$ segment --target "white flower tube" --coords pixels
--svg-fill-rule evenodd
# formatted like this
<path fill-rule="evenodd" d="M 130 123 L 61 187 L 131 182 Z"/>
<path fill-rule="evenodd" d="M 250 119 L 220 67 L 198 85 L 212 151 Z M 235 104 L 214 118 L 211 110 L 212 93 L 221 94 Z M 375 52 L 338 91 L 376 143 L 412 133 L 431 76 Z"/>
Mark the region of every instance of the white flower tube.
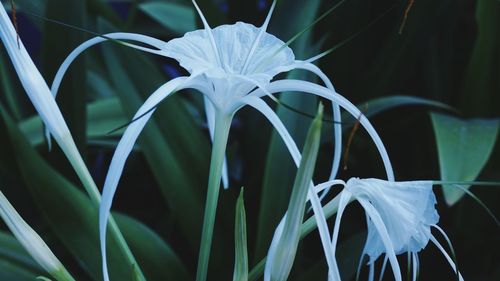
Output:
<path fill-rule="evenodd" d="M 0 216 L 17 239 L 38 264 L 58 281 L 74 281 L 74 279 L 64 267 L 38 234 L 24 221 L 7 199 L 0 191 Z"/>

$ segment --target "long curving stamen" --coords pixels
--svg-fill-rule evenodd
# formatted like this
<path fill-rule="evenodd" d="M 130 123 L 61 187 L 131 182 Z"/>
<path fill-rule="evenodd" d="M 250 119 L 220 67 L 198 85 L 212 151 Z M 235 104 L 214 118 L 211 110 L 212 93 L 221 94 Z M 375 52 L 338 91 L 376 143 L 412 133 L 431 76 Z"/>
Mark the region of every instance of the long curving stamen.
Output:
<path fill-rule="evenodd" d="M 224 66 L 221 59 L 213 34 L 213 32 L 202 12 L 195 0 L 191 0 L 200 17 L 210 41 L 213 51 L 216 57 L 219 64 L 219 66 L 223 68 Z"/>
<path fill-rule="evenodd" d="M 271 6 L 264 22 L 260 29 L 258 34 L 253 43 L 247 56 L 243 67 L 240 72 L 240 74 L 246 74 L 247 69 L 253 55 L 259 43 L 262 36 L 265 32 L 266 31 L 277 2 L 277 0 L 274 0 Z"/>

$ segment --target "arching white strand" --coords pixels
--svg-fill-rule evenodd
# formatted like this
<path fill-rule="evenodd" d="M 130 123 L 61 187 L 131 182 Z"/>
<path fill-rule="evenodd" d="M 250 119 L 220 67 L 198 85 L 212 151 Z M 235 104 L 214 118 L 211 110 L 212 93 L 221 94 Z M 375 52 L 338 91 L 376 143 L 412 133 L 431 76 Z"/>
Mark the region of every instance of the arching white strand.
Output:
<path fill-rule="evenodd" d="M 378 150 L 384 164 L 386 171 L 387 177 L 389 181 L 394 181 L 394 172 L 385 147 L 377 132 L 366 117 L 362 113 L 359 109 L 344 97 L 324 87 L 309 82 L 291 79 L 285 79 L 272 82 L 268 85 L 267 89 L 270 93 L 285 92 L 292 92 L 294 91 L 310 93 L 330 100 L 338 104 L 349 112 L 353 116 L 360 121 L 360 123 L 366 130 L 374 142 Z M 257 90 L 250 94 L 257 97 L 261 97 L 266 94 L 259 90 Z"/>

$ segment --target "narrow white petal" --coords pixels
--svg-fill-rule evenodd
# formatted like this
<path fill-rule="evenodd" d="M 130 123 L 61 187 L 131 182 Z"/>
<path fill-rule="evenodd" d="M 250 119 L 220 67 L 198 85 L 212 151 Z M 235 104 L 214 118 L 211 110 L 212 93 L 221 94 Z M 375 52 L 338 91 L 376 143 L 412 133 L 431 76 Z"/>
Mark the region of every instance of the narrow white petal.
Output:
<path fill-rule="evenodd" d="M 68 69 L 72 63 L 78 56 L 80 54 L 87 49 L 97 44 L 111 39 L 118 40 L 130 40 L 139 42 L 147 44 L 154 47 L 158 49 L 158 50 L 155 50 L 135 45 L 128 43 L 123 43 L 126 45 L 133 48 L 152 53 L 157 54 L 163 54 L 159 49 L 163 46 L 164 42 L 155 38 L 147 36 L 141 34 L 129 33 L 110 33 L 102 36 L 93 38 L 81 44 L 71 52 L 58 69 L 51 87 L 51 93 L 55 99 L 56 98 L 60 85 L 65 74 Z M 50 133 L 47 127 L 45 133 L 49 148 L 50 151 L 51 145 Z"/>
<path fill-rule="evenodd" d="M 133 122 L 128 126 L 119 142 L 114 154 L 105 180 L 99 212 L 99 224 L 101 251 L 102 259 L 103 273 L 105 281 L 109 280 L 107 265 L 106 246 L 106 228 L 114 195 L 126 161 L 139 135 L 151 116 L 155 111 L 154 107 L 161 101 L 170 95 L 173 91 L 181 89 L 182 84 L 186 82 L 187 77 L 179 77 L 168 82 L 156 90 L 139 109 L 135 115 L 134 119 L 141 117 Z"/>
<path fill-rule="evenodd" d="M 346 190 L 341 191 L 339 206 L 337 212 L 335 223 L 332 235 L 332 249 L 335 256 L 335 254 L 336 248 L 340 226 L 342 216 L 344 211 L 352 196 L 350 192 Z M 333 277 L 334 280 L 341 280 L 339 271 L 337 266 L 334 270 L 330 269 L 330 273 Z M 336 259 L 335 262 L 336 264 Z"/>
<path fill-rule="evenodd" d="M 366 130 L 374 142 L 382 158 L 386 171 L 387 177 L 389 181 L 394 181 L 394 172 L 385 147 L 378 134 L 367 118 L 363 115 L 361 111 L 357 108 L 349 101 L 342 96 L 326 88 L 316 84 L 304 81 L 291 79 L 287 79 L 283 80 L 279 80 L 271 83 L 267 86 L 267 90 L 271 93 L 284 92 L 294 92 L 294 91 L 310 93 L 327 99 L 338 104 L 349 112 L 354 117 L 360 121 L 360 123 Z M 266 94 L 259 90 L 257 90 L 252 93 L 253 96 L 262 96 Z"/>
<path fill-rule="evenodd" d="M 330 174 L 329 180 L 333 180 L 337 175 L 339 169 L 341 157 L 342 143 L 342 134 L 341 117 L 340 106 L 332 101 L 333 116 L 334 138 L 334 156 L 332 162 L 332 168 Z M 334 87 L 330 79 L 316 66 L 310 63 L 299 61 L 297 61 L 295 68 L 298 69 L 303 69 L 311 72 L 315 74 L 320 77 L 320 78 L 327 87 L 334 92 L 336 92 Z M 321 202 L 330 191 L 330 187 L 327 187 L 322 193 L 319 198 Z"/>
<path fill-rule="evenodd" d="M 342 180 L 329 180 L 329 181 L 319 184 L 315 186 L 315 192 L 318 193 L 322 191 L 335 185 L 345 185 L 345 182 Z"/>
<path fill-rule="evenodd" d="M 66 72 L 74 60 L 83 52 L 87 49 L 93 46 L 102 42 L 109 41 L 110 39 L 117 40 L 129 40 L 143 43 L 149 45 L 158 49 L 159 50 L 154 50 L 130 44 L 128 46 L 139 49 L 144 51 L 153 52 L 157 54 L 161 53 L 160 49 L 162 48 L 165 42 L 152 37 L 146 36 L 141 34 L 129 33 L 109 33 L 104 35 L 101 37 L 96 37 L 88 40 L 81 44 L 71 52 L 63 62 L 59 68 L 55 76 L 51 89 L 52 94 L 55 98 L 63 78 Z"/>
<path fill-rule="evenodd" d="M 219 51 L 216 44 L 212 30 L 202 12 L 195 0 L 191 0 L 200 17 L 204 26 L 204 28 L 209 37 L 212 48 L 215 55 L 219 64 L 219 66 L 224 67 L 221 63 L 221 61 Z"/>
<path fill-rule="evenodd" d="M 361 204 L 372 221 L 378 232 L 386 249 L 386 255 L 388 256 L 393 272 L 396 281 L 402 281 L 401 272 L 399 265 L 397 261 L 394 249 L 387 230 L 382 219 L 381 218 L 378 212 L 369 202 L 364 199 L 358 198 L 358 202 Z M 370 263 L 373 264 L 373 262 Z"/>
<path fill-rule="evenodd" d="M 253 96 L 247 96 L 241 99 L 242 101 L 253 107 L 262 113 L 271 123 L 283 140 L 295 163 L 297 167 L 300 163 L 301 155 L 295 143 L 276 113 L 261 99 Z M 325 216 L 322 209 L 321 203 L 318 196 L 314 191 L 314 187 L 311 183 L 308 193 L 308 199 L 310 200 L 316 219 L 320 236 L 329 268 L 332 269 L 337 268 L 334 255 L 332 248 L 331 241 Z"/>
<path fill-rule="evenodd" d="M 265 32 L 270 21 L 273 12 L 276 5 L 277 0 L 274 0 L 263 24 L 260 28 L 260 30 L 251 47 L 246 58 L 243 68 L 241 70 L 240 74 L 246 74 L 247 69 L 249 64 L 256 49 L 260 42 L 262 36 Z"/>
<path fill-rule="evenodd" d="M 336 103 L 332 101 L 333 115 L 333 120 L 335 123 L 333 124 L 334 130 L 334 156 L 332 162 L 332 166 L 331 173 L 329 179 L 335 179 L 337 175 L 339 169 L 341 157 L 342 149 L 342 132 L 341 117 L 340 106 Z M 311 72 L 318 76 L 326 86 L 329 89 L 336 93 L 336 91 L 331 81 L 322 70 L 315 65 L 307 62 L 297 61 L 296 69 L 303 69 Z M 328 189 L 320 197 L 322 200 L 328 192 Z"/>

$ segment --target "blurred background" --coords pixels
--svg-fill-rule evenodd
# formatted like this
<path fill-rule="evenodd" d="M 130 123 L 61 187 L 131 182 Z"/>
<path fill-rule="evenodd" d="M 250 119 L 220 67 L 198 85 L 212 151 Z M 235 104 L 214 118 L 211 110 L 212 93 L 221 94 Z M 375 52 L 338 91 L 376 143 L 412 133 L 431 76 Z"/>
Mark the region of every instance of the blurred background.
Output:
<path fill-rule="evenodd" d="M 438 179 L 446 172 L 449 180 L 500 180 L 500 149 L 497 138 L 500 109 L 500 1 L 494 0 L 334 0 L 279 0 L 268 30 L 285 42 L 310 26 L 291 46 L 297 59 L 306 59 L 332 48 L 336 49 L 315 63 L 331 78 L 337 91 L 355 104 L 368 116 L 384 141 L 394 166 L 397 180 Z M 209 163 L 210 145 L 201 95 L 184 90 L 163 102 L 146 128 L 127 163 L 113 207 L 128 240 L 149 280 L 191 280 L 195 273 Z M 2 44 L 0 48 L 0 102 L 4 111 L 0 125 L 0 188 L 23 216 L 41 235 L 78 280 L 100 280 L 100 263 L 95 213 L 68 162 L 56 146 L 48 150 L 41 124 L 23 90 Z M 111 42 L 106 42 L 85 52 L 70 69 L 64 80 L 57 100 L 97 185 L 102 186 L 113 151 L 123 130 L 113 131 L 128 122 L 145 98 L 163 83 L 186 72 L 174 60 L 145 53 Z M 296 170 L 282 142 L 262 116 L 254 110 L 242 109 L 232 124 L 228 149 L 230 189 L 221 192 L 209 275 L 211 280 L 230 280 L 232 275 L 235 202 L 241 187 L 245 189 L 250 269 L 266 255 L 275 227 L 285 212 Z M 63 59 L 83 41 L 103 33 L 124 31 L 146 34 L 166 41 L 202 26 L 189 0 L 36 0 L 1 1 L 9 12 L 15 6 L 19 35 L 49 85 Z M 441 225 L 453 243 L 460 270 L 466 280 L 500 280 L 500 242 L 499 227 L 483 208 L 468 196 L 444 195 L 440 186 L 435 188 Z M 356 118 L 344 116 L 343 123 L 345 148 L 339 178 L 362 177 L 384 178 L 383 165 L 370 138 L 362 129 L 356 130 Z M 223 0 L 200 0 L 199 4 L 212 27 L 241 21 L 261 26 L 271 4 L 270 0 L 227 1 Z M 366 234 L 366 223 L 361 207 L 352 203 L 343 219 L 338 256 L 344 280 L 353 280 Z M 281 96 L 282 107 L 271 101 L 301 148 L 319 101 L 314 96 L 290 94 Z M 32 263 L 2 224 L 0 244 L 0 280 L 31 280 L 42 272 Z M 324 280 L 327 270 L 317 232 L 313 232 L 301 242 L 290 280 Z M 421 269 L 419 280 L 452 280 L 456 278 L 444 258 L 430 243 L 420 254 Z M 326 180 L 330 173 L 333 149 L 330 109 L 327 105 L 321 148 L 315 174 L 317 183 Z M 498 217 L 500 194 L 498 188 L 476 186 L 471 189 Z M 112 267 L 119 280 L 128 280 L 120 264 L 120 257 L 111 256 Z M 314 76 L 295 70 L 290 76 L 317 82 Z M 401 268 L 406 271 L 405 255 L 400 257 Z M 365 280 L 368 270 L 365 265 L 360 276 Z M 389 268 L 383 280 L 393 280 Z M 334 190 L 325 200 L 331 199 L 338 191 Z M 314 26 L 309 25 L 323 15 Z"/>

